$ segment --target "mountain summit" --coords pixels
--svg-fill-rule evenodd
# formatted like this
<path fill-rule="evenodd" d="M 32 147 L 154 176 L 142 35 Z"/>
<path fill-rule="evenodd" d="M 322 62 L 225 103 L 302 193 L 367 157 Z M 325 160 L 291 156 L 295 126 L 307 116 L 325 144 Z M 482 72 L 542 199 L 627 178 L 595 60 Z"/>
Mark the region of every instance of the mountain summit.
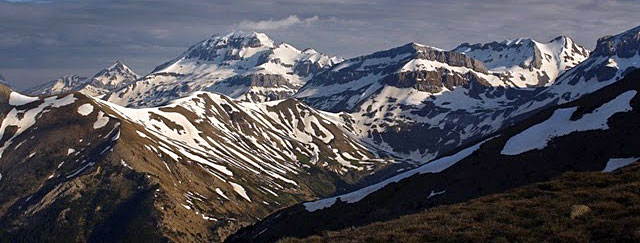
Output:
<path fill-rule="evenodd" d="M 102 70 L 92 77 L 91 81 L 78 90 L 91 96 L 100 96 L 117 89 L 125 85 L 130 82 L 137 80 L 140 76 L 134 72 L 128 67 L 119 60 L 118 60 L 110 66 Z"/>

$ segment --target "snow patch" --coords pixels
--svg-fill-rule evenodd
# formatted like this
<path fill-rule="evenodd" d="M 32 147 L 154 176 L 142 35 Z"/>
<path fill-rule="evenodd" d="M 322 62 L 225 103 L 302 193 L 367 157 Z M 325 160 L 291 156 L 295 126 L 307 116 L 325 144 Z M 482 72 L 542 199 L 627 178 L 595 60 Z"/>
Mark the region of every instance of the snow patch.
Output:
<path fill-rule="evenodd" d="M 86 104 L 84 104 L 78 107 L 78 111 L 77 111 L 80 115 L 85 116 L 86 116 L 93 112 L 94 106 L 88 103 Z"/>
<path fill-rule="evenodd" d="M 109 120 L 108 116 L 105 116 L 105 115 L 101 110 L 98 114 L 96 122 L 93 124 L 93 128 L 96 129 L 98 129 L 104 127 L 109 121 Z"/>
<path fill-rule="evenodd" d="M 233 187 L 234 191 L 240 195 L 242 197 L 248 201 L 251 202 L 251 200 L 247 194 L 246 193 L 245 189 L 240 185 L 233 182 L 229 182 L 229 184 Z"/>
<path fill-rule="evenodd" d="M 27 104 L 38 100 L 39 99 L 38 97 L 34 97 L 26 96 L 16 92 L 11 92 L 9 96 L 9 104 L 13 106 L 18 106 Z"/>
<path fill-rule="evenodd" d="M 636 161 L 640 158 L 631 157 L 633 158 L 611 158 L 607 163 L 605 167 L 602 171 L 603 172 L 611 172 L 615 170 L 628 165 Z"/>
<path fill-rule="evenodd" d="M 229 199 L 220 188 L 216 188 L 215 191 L 217 194 L 228 200 L 229 200 Z"/>

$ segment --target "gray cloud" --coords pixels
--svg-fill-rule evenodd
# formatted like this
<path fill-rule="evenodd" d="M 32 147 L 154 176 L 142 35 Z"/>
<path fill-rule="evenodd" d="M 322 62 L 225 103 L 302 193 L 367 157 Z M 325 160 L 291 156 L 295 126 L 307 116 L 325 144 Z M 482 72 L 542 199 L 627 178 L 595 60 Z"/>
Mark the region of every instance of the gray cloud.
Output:
<path fill-rule="evenodd" d="M 313 0 L 309 1 L 283 0 L 214 1 L 206 0 L 174 1 L 164 0 L 74 0 L 31 1 L 5 0 L 0 2 L 0 72 L 16 88 L 23 89 L 65 74 L 91 75 L 114 60 L 121 59 L 142 75 L 157 65 L 178 55 L 192 44 L 213 34 L 234 29 L 261 30 L 277 41 L 285 41 L 301 49 L 311 47 L 328 54 L 351 57 L 401 45 L 413 41 L 447 49 L 464 42 L 482 42 L 523 37 L 531 37 L 540 41 L 549 40 L 559 35 L 568 35 L 592 49 L 598 37 L 608 34 L 614 34 L 639 25 L 637 14 L 640 10 L 638 1 L 622 0 L 603 1 L 597 0 L 544 0 L 522 1 L 488 0 L 480 2 L 469 0 L 445 1 L 441 0 L 421 1 L 375 0 Z"/>

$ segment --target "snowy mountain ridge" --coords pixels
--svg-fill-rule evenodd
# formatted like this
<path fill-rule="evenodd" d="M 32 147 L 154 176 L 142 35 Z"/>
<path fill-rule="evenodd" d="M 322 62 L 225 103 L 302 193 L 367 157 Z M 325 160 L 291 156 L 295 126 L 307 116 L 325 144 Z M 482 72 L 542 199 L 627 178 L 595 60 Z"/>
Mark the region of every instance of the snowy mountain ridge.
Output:
<path fill-rule="evenodd" d="M 560 36 L 546 43 L 541 43 L 529 38 L 521 38 L 513 40 L 507 40 L 500 42 L 494 42 L 483 44 L 472 44 L 464 43 L 452 50 L 459 52 L 483 62 L 490 70 L 490 72 L 503 75 L 503 79 L 508 80 L 511 85 L 522 88 L 531 87 L 549 86 L 554 82 L 559 75 L 583 61 L 589 56 L 590 51 L 574 42 L 571 38 L 564 36 Z"/>
<path fill-rule="evenodd" d="M 316 74 L 343 60 L 325 55 L 311 49 L 301 51 L 286 43 L 276 44 L 263 33 L 249 32 L 231 32 L 223 35 L 215 35 L 194 45 L 177 58 L 159 66 L 150 74 L 104 98 L 109 101 L 121 105 L 137 107 L 148 107 L 166 103 L 173 99 L 183 97 L 194 91 L 211 91 L 218 92 L 243 101 L 269 101 L 290 97 L 303 84 Z"/>

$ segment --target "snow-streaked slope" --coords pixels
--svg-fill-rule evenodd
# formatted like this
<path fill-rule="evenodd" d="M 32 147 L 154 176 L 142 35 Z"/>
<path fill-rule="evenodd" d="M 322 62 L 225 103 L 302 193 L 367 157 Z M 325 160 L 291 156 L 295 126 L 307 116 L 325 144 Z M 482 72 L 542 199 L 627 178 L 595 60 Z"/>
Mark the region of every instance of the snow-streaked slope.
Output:
<path fill-rule="evenodd" d="M 127 108 L 104 101 L 100 101 L 122 116 L 145 127 L 144 135 L 159 143 L 151 148 L 177 148 L 172 150 L 173 157 L 188 158 L 211 167 L 211 173 L 224 179 L 233 175 L 229 168 L 236 167 L 273 177 L 280 180 L 280 185 L 295 184 L 287 177 L 291 174 L 298 174 L 302 160 L 317 166 L 331 168 L 335 173 L 343 174 L 352 169 L 359 171 L 370 171 L 376 168 L 376 164 L 383 162 L 365 146 L 352 137 L 348 127 L 340 123 L 335 123 L 340 119 L 330 118 L 331 114 L 320 113 L 293 99 L 257 104 L 246 102 L 237 102 L 223 95 L 206 92 L 195 92 L 188 96 L 174 101 L 169 105 L 156 108 Z M 267 161 L 278 164 L 270 166 Z"/>
<path fill-rule="evenodd" d="M 267 101 L 281 99 L 289 97 L 303 84 L 317 73 L 341 61 L 340 58 L 326 56 L 311 49 L 301 51 L 286 43 L 276 44 L 263 33 L 247 32 L 232 32 L 227 34 L 213 36 L 192 46 L 180 56 L 158 67 L 150 74 L 138 81 L 130 84 L 105 98 L 108 101 L 125 106 L 136 107 L 148 107 L 166 103 L 174 99 L 182 97 L 196 91 L 212 91 L 222 93 L 236 99 L 248 101 Z"/>
<path fill-rule="evenodd" d="M 320 74 L 309 82 L 295 96 L 316 108 L 335 112 L 345 111 L 350 114 L 355 132 L 364 140 L 393 153 L 419 164 L 426 162 L 466 142 L 494 132 L 502 126 L 508 115 L 503 109 L 515 109 L 520 102 L 527 100 L 534 94 L 533 90 L 511 88 L 511 84 L 501 79 L 498 74 L 491 73 L 482 62 L 459 53 L 412 43 L 404 46 L 345 61 Z"/>
<path fill-rule="evenodd" d="M 590 93 L 610 84 L 622 78 L 632 71 L 640 67 L 640 26 L 616 35 L 602 37 L 598 41 L 595 49 L 589 58 L 572 69 L 571 69 L 558 78 L 557 84 L 542 92 L 539 96 L 543 96 L 552 95 L 561 97 L 560 102 L 567 102 L 578 98 L 585 94 Z"/>
<path fill-rule="evenodd" d="M 629 165 L 634 162 L 638 161 L 640 158 L 636 157 L 631 157 L 633 158 L 612 158 L 607 162 L 606 167 L 601 171 L 606 172 L 612 172 L 618 169 L 626 166 Z"/>
<path fill-rule="evenodd" d="M 492 73 L 501 74 L 501 78 L 508 81 L 512 85 L 516 87 L 529 87 L 548 86 L 552 84 L 560 74 L 584 61 L 589 55 L 590 51 L 575 42 L 570 38 L 565 36 L 560 36 L 546 43 L 542 43 L 527 38 L 482 44 L 476 44 L 472 45 L 465 43 L 452 50 L 482 61 Z"/>
<path fill-rule="evenodd" d="M 562 74 L 552 86 L 547 87 L 536 94 L 535 96 L 518 107 L 514 114 L 523 114 L 535 109 L 555 104 L 561 104 L 573 101 L 585 95 L 603 88 L 614 83 L 640 67 L 640 26 L 616 35 L 606 36 L 598 39 L 595 50 L 591 54 L 589 58 Z"/>
<path fill-rule="evenodd" d="M 153 209 L 160 221 L 153 224 L 165 228 L 162 232 L 175 241 L 194 239 L 211 241 L 229 234 L 229 230 L 250 223 L 282 207 L 321 196 L 327 196 L 354 184 L 396 161 L 357 139 L 339 114 L 319 112 L 293 99 L 289 99 L 258 104 L 237 101 L 223 95 L 209 92 L 196 92 L 164 106 L 151 108 L 126 108 L 79 92 L 49 97 L 29 97 L 0 86 L 0 119 L 2 123 L 0 134 L 0 216 L 7 212 L 33 217 L 39 213 L 58 210 L 55 203 L 71 203 L 82 205 L 81 197 L 65 197 L 64 195 L 87 195 L 95 185 L 115 195 L 124 186 L 116 182 L 104 183 L 104 178 L 135 178 L 138 189 L 153 187 Z M 84 206 L 71 209 L 83 215 Z M 56 188 L 72 188 L 61 194 Z M 120 198 L 98 203 L 117 203 Z M 211 232 L 211 221 L 218 222 Z M 176 230 L 185 234 L 172 235 Z M 16 203 L 24 207 L 10 207 Z M 25 174 L 34 176 L 21 178 Z M 72 185 L 86 185 L 77 188 Z"/>

